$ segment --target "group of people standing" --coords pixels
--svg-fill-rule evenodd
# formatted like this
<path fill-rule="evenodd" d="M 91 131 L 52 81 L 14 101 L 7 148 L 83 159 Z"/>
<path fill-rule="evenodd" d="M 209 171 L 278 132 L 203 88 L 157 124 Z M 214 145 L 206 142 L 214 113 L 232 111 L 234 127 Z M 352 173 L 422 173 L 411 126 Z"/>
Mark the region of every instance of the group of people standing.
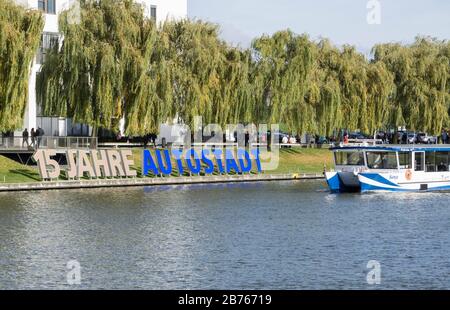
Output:
<path fill-rule="evenodd" d="M 30 133 L 28 131 L 26 127 L 22 134 L 22 138 L 23 138 L 22 142 L 22 146 L 23 148 L 26 143 L 27 147 L 33 146 L 31 147 L 39 147 L 41 143 L 42 138 L 45 134 L 43 129 L 39 127 L 36 131 L 33 127 Z M 31 145 L 28 140 L 31 135 Z"/>

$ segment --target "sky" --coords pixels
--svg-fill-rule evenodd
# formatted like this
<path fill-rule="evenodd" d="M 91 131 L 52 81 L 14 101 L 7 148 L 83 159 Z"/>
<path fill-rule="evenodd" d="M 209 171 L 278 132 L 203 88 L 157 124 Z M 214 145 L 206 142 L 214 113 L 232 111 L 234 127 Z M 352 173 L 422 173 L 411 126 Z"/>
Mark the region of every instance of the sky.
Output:
<path fill-rule="evenodd" d="M 411 43 L 417 35 L 426 35 L 443 39 L 450 39 L 450 0 L 300 0 L 188 0 L 188 17 L 218 23 L 221 27 L 221 37 L 230 43 L 244 47 L 248 47 L 254 38 L 263 34 L 271 34 L 276 31 L 288 28 L 297 33 L 308 33 L 312 39 L 328 38 L 337 45 L 350 44 L 356 46 L 358 50 L 368 55 L 372 47 L 377 43 L 394 42 Z M 373 5 L 374 1 L 379 3 L 379 11 Z M 371 24 L 367 23 L 368 14 Z"/>

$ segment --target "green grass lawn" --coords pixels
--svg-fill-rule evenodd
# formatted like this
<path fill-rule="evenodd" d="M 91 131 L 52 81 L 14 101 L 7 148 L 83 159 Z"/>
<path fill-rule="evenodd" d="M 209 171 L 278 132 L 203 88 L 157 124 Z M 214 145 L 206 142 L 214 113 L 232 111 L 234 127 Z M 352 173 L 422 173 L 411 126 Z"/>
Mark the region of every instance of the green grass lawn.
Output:
<path fill-rule="evenodd" d="M 331 150 L 325 149 L 301 148 L 284 148 L 280 150 L 280 159 L 278 168 L 274 171 L 269 173 L 322 173 L 324 169 L 324 165 L 329 168 L 334 166 L 332 154 Z"/>
<path fill-rule="evenodd" d="M 0 183 L 18 183 L 31 182 L 35 182 L 40 180 L 39 174 L 36 168 L 24 165 L 0 155 Z"/>
<path fill-rule="evenodd" d="M 322 173 L 325 164 L 327 168 L 333 167 L 332 154 L 328 149 L 294 148 L 282 148 L 279 154 L 279 164 L 277 170 L 268 171 L 264 171 L 265 174 L 303 173 Z M 40 180 L 37 168 L 20 164 L 3 156 L 0 156 L 0 183 L 12 183 L 35 182 Z M 141 175 L 142 159 L 142 149 L 133 149 L 133 155 L 135 163 L 134 169 L 138 171 L 138 175 Z M 172 160 L 172 167 L 174 167 L 172 176 L 178 176 L 176 161 Z M 186 166 L 184 175 L 189 176 L 187 168 Z M 251 171 L 256 174 L 256 168 Z M 257 167 L 254 163 L 252 167 Z M 154 150 L 151 151 L 154 155 Z"/>

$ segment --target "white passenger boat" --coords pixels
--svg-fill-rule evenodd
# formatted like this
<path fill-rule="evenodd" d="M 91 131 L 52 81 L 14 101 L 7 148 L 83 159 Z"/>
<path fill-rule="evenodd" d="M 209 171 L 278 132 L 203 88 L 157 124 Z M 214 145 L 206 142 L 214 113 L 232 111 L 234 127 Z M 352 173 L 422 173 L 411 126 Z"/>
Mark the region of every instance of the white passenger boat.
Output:
<path fill-rule="evenodd" d="M 450 173 L 449 168 L 450 158 L 450 145 L 434 145 L 430 146 L 412 145 L 385 145 L 363 146 L 348 145 L 330 148 L 334 152 L 335 171 L 325 173 L 326 179 L 331 192 L 342 192 L 359 191 L 363 192 L 372 191 L 429 191 L 450 190 Z"/>

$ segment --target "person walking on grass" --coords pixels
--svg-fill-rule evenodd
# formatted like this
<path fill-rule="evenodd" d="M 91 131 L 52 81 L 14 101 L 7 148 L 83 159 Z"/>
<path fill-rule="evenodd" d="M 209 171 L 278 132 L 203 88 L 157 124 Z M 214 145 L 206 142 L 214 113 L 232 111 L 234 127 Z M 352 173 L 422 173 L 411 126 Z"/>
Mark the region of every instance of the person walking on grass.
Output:
<path fill-rule="evenodd" d="M 29 147 L 29 143 L 28 140 L 29 134 L 27 129 L 26 127 L 22 134 L 22 138 L 23 138 L 22 142 L 22 146 L 23 148 L 26 142 L 27 146 L 28 147 Z"/>

